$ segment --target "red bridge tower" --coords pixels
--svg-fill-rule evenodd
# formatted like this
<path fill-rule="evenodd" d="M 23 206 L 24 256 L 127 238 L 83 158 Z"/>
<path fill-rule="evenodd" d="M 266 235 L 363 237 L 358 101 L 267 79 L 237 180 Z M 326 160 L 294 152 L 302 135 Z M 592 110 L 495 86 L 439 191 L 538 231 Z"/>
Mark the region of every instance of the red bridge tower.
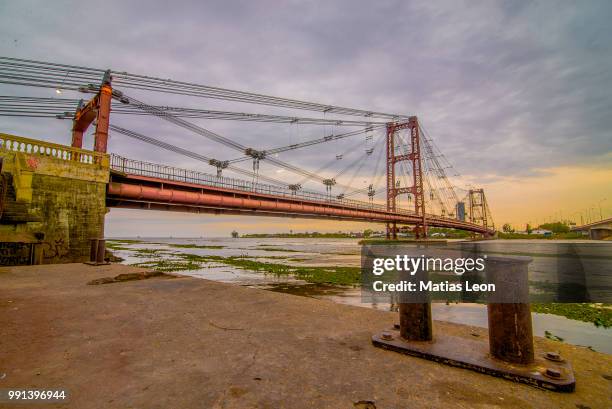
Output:
<path fill-rule="evenodd" d="M 417 117 L 412 115 L 407 122 L 393 122 L 387 124 L 387 211 L 396 211 L 396 197 L 401 194 L 412 194 L 414 197 L 415 213 L 422 219 L 414 228 L 416 238 L 426 238 L 427 224 L 425 213 L 425 202 L 424 197 L 422 164 L 420 152 L 420 131 Z M 395 164 L 401 161 L 410 161 L 412 164 L 413 186 L 400 187 L 396 186 L 395 171 Z M 408 129 L 410 133 L 410 141 L 411 151 L 405 154 L 395 155 L 395 138 L 396 132 L 403 129 Z M 397 239 L 397 227 L 395 222 L 387 224 L 387 230 L 386 234 L 387 238 Z"/>

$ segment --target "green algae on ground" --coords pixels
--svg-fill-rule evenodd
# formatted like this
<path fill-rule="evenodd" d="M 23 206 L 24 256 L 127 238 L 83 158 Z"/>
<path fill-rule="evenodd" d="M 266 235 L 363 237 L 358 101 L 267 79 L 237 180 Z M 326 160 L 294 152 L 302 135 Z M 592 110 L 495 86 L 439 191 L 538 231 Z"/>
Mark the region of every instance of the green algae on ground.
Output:
<path fill-rule="evenodd" d="M 226 247 L 227 246 L 219 245 L 206 245 L 186 244 L 166 244 L 168 247 L 177 248 L 187 248 L 208 249 L 222 249 Z M 165 244 L 166 243 L 159 243 L 161 244 Z"/>
<path fill-rule="evenodd" d="M 546 330 L 545 331 L 545 337 L 548 339 L 560 342 L 563 342 L 564 340 L 563 338 L 553 334 L 550 331 Z"/>
<path fill-rule="evenodd" d="M 247 256 L 254 259 L 275 260 L 289 260 L 295 262 L 302 262 L 310 260 L 307 258 L 299 258 L 296 256 L 288 256 L 268 255 L 263 255 L 259 256 Z"/>
<path fill-rule="evenodd" d="M 236 268 L 280 276 L 287 275 L 315 284 L 357 285 L 361 280 L 361 267 L 316 266 L 318 267 L 291 265 L 265 261 L 277 259 L 298 262 L 304 260 L 280 256 L 259 257 L 253 256 L 235 256 L 225 257 L 214 255 L 197 255 L 185 253 L 170 253 L 163 249 L 125 249 L 135 251 L 137 257 L 151 257 L 155 260 L 138 263 L 131 265 L 153 269 L 162 272 L 187 271 L 207 268 L 210 263 L 231 266 Z M 552 314 L 565 317 L 569 319 L 592 323 L 597 326 L 607 328 L 612 327 L 612 304 L 564 303 L 531 303 L 532 312 Z M 170 255 L 172 258 L 162 258 L 161 255 Z M 433 277 L 434 282 L 439 280 L 443 277 Z"/>
<path fill-rule="evenodd" d="M 134 251 L 135 252 L 134 256 L 137 257 L 161 257 L 159 256 L 170 254 L 169 250 L 161 249 L 137 248 L 139 249 L 129 249 Z"/>
<path fill-rule="evenodd" d="M 118 243 L 111 243 L 107 242 L 106 245 L 106 249 L 110 250 L 114 250 L 118 251 L 122 250 L 125 251 L 129 250 L 133 250 L 133 249 L 123 246 Z"/>
<path fill-rule="evenodd" d="M 280 276 L 285 275 L 290 275 L 311 283 L 323 283 L 349 285 L 360 283 L 360 267 L 319 267 L 299 266 L 263 261 L 257 257 L 239 256 L 224 257 L 213 255 L 197 255 L 185 253 L 172 253 L 172 258 L 159 258 L 144 262 L 132 264 L 134 266 L 149 268 L 159 271 L 166 272 L 196 270 L 205 268 L 206 264 L 213 263 L 231 266 L 236 268 Z M 147 249 L 136 249 L 138 257 L 158 256 L 164 250 Z"/>
<path fill-rule="evenodd" d="M 191 270 L 197 270 L 202 268 L 200 264 L 192 262 L 170 259 L 158 259 L 160 260 L 155 260 L 131 264 L 133 266 L 146 268 L 150 268 L 156 271 L 163 272 L 188 271 Z"/>
<path fill-rule="evenodd" d="M 360 267 L 320 267 L 298 266 L 270 262 L 266 262 L 249 257 L 241 256 L 222 257 L 220 256 L 202 256 L 190 254 L 174 254 L 178 257 L 189 262 L 204 263 L 215 262 L 246 270 L 261 272 L 268 274 L 273 274 L 278 276 L 285 275 L 292 275 L 307 282 L 318 283 L 345 284 L 358 284 L 360 281 Z"/>
<path fill-rule="evenodd" d="M 207 245 L 185 244 L 179 244 L 156 242 L 147 242 L 147 244 L 151 244 L 162 245 L 173 248 L 187 248 L 210 249 L 222 249 L 226 247 L 222 245 Z M 140 240 L 122 239 L 114 239 L 110 240 L 107 240 L 107 247 L 114 249 L 118 249 L 113 247 L 121 246 L 119 244 L 135 244 L 146 243 Z M 125 249 L 126 251 L 129 248 L 120 248 L 121 250 Z M 135 249 L 129 249 L 130 251 Z M 135 250 L 141 250 L 140 248 Z"/>
<path fill-rule="evenodd" d="M 571 319 L 580 321 L 593 323 L 595 326 L 607 328 L 612 327 L 612 304 L 600 304 L 578 303 L 531 303 L 531 309 L 533 312 L 550 314 L 562 316 Z"/>
<path fill-rule="evenodd" d="M 106 243 L 106 248 L 110 250 L 135 250 L 131 248 L 130 248 L 123 246 L 126 244 L 135 244 L 140 243 L 142 242 L 137 240 L 119 239 L 113 239 L 111 240 L 107 240 Z"/>
<path fill-rule="evenodd" d="M 298 250 L 280 248 L 269 245 L 258 245 L 256 249 L 256 250 L 260 251 L 264 251 L 287 252 L 302 252 Z"/>

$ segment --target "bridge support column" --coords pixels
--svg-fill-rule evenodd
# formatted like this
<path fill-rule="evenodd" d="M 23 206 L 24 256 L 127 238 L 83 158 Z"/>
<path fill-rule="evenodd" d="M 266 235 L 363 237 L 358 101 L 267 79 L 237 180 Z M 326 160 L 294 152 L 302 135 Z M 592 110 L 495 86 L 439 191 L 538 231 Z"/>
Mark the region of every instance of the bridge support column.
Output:
<path fill-rule="evenodd" d="M 103 85 L 100 90 L 99 97 L 97 121 L 94 143 L 94 151 L 103 153 L 107 153 L 107 147 L 109 123 L 112 97 L 112 89 L 110 85 L 110 78 L 108 84 Z"/>
<path fill-rule="evenodd" d="M 414 198 L 414 202 L 415 206 L 414 210 L 421 220 L 414 228 L 416 238 L 426 238 L 427 232 L 427 222 L 425 208 L 425 203 L 423 185 L 423 179 L 422 162 L 420 152 L 420 130 L 417 117 L 413 115 L 407 122 L 399 123 L 387 123 L 387 211 L 396 211 L 396 199 L 399 194 L 412 194 Z M 410 161 L 412 165 L 413 181 L 413 186 L 400 187 L 395 177 L 395 163 L 402 161 Z M 410 133 L 410 138 L 411 152 L 396 155 L 395 150 L 395 133 L 403 129 L 408 129 Z M 395 224 L 391 233 L 389 224 L 387 224 L 387 238 L 397 239 L 397 231 Z"/>
<path fill-rule="evenodd" d="M 83 144 L 83 137 L 84 131 L 78 130 L 73 127 L 72 134 L 72 139 L 71 146 L 77 148 L 82 148 Z"/>
<path fill-rule="evenodd" d="M 397 238 L 397 225 L 396 221 L 391 223 L 387 223 L 386 226 L 386 238 L 396 240 Z"/>
<path fill-rule="evenodd" d="M 488 217 L 488 207 L 483 188 L 479 189 L 473 189 L 469 190 L 468 198 L 469 214 L 469 219 L 471 223 L 477 224 L 481 224 L 487 230 L 489 222 Z M 487 234 L 483 234 L 484 237 L 487 237 Z"/>
<path fill-rule="evenodd" d="M 99 92 L 89 101 L 85 104 L 81 100 L 75 114 L 72 131 L 72 147 L 78 148 L 82 148 L 83 142 L 83 135 L 94 120 L 96 120 L 96 130 L 94 136 L 94 151 L 104 153 L 107 151 L 107 147 L 109 123 L 111 108 L 112 92 L 110 71 L 106 71 Z"/>

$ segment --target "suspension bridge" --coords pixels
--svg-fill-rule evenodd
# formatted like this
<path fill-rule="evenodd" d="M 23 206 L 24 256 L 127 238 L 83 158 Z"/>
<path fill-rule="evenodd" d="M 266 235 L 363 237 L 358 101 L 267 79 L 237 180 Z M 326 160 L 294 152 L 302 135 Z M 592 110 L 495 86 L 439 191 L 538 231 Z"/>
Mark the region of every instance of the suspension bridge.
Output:
<path fill-rule="evenodd" d="M 334 219 L 386 223 L 388 238 L 396 238 L 400 225 L 411 226 L 417 238 L 426 237 L 428 227 L 454 228 L 488 236 L 495 233 L 492 217 L 483 189 L 462 188 L 454 181 L 458 174 L 446 175 L 452 166 L 416 116 L 365 110 L 277 97 L 119 71 L 5 57 L 0 57 L 0 83 L 15 89 L 22 87 L 52 89 L 59 95 L 53 98 L 24 95 L 0 95 L 0 116 L 59 119 L 73 121 L 70 147 L 3 134 L 2 150 L 49 156 L 68 161 L 108 166 L 108 177 L 105 181 L 104 202 L 107 207 L 165 210 L 203 213 Z M 322 128 L 324 134 L 276 147 L 253 146 L 203 127 L 202 120 L 218 120 Z M 206 141 L 207 148 L 218 146 L 235 153 L 235 157 L 221 157 L 196 151 L 193 147 L 170 143 L 167 135 L 153 135 L 120 126 L 110 119 L 116 115 L 138 117 L 147 116 L 156 118 Z M 109 135 L 126 138 L 200 162 L 212 171 L 199 171 L 124 157 L 118 153 L 108 154 Z M 209 100 L 283 110 L 283 114 L 246 112 L 163 105 L 145 102 L 149 95 L 164 95 L 201 100 Z M 304 151 L 315 152 L 322 164 L 314 170 L 296 164 Z M 84 136 L 93 123 L 93 151 L 83 149 Z M 86 94 L 83 99 L 60 97 L 66 90 Z M 259 165 L 278 170 L 271 175 Z M 304 117 L 295 113 L 312 112 Z M 286 177 L 278 178 L 279 171 Z"/>

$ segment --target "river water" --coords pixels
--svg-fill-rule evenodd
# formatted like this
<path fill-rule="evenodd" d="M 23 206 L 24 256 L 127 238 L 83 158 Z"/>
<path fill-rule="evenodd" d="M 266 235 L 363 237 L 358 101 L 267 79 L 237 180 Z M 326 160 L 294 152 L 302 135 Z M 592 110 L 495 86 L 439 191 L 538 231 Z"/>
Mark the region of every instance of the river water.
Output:
<path fill-rule="evenodd" d="M 247 256 L 261 261 L 299 266 L 359 266 L 361 247 L 356 239 L 286 238 L 205 238 L 195 239 L 149 238 L 143 239 L 137 238 L 143 242 L 130 244 L 120 243 L 128 250 L 113 250 L 113 253 L 125 259 L 123 264 L 133 264 L 158 258 L 171 258 L 173 253 L 184 253 L 205 256 Z M 377 304 L 362 302 L 360 287 L 308 283 L 290 276 L 281 276 L 246 270 L 219 263 L 207 263 L 202 269 L 187 271 L 177 271 L 177 273 L 217 281 L 326 300 L 338 303 L 390 311 L 390 304 Z M 569 319 L 559 316 L 548 314 L 532 313 L 534 335 L 543 336 L 548 333 L 561 338 L 568 343 L 589 347 L 597 351 L 612 354 L 612 328 L 597 327 L 593 324 Z M 483 327 L 487 327 L 487 315 L 485 306 L 478 304 L 456 304 L 432 303 L 433 319 Z M 151 257 L 144 257 L 137 253 L 138 249 L 153 249 L 161 251 Z M 170 247 L 171 244 L 206 246 L 213 246 L 221 248 L 180 248 Z M 538 246 L 538 240 L 529 240 L 530 246 Z"/>

